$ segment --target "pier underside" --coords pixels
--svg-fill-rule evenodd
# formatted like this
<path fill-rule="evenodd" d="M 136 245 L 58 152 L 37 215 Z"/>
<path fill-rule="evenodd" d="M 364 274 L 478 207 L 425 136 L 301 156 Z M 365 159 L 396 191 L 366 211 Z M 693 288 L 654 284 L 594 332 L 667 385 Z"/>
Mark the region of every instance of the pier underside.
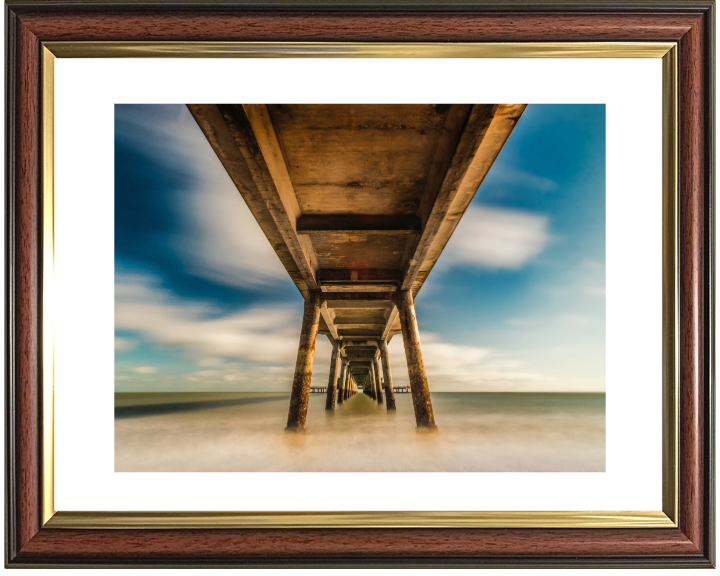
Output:
<path fill-rule="evenodd" d="M 187 105 L 306 302 L 287 429 L 304 430 L 316 334 L 325 334 L 333 343 L 326 408 L 331 409 L 357 392 L 358 386 L 390 410 L 396 409 L 386 343 L 396 334 L 403 335 L 417 427 L 434 431 L 435 425 L 419 339 L 414 300 L 484 178 L 524 110 L 523 104 L 383 105 L 309 105 L 215 104 Z"/>

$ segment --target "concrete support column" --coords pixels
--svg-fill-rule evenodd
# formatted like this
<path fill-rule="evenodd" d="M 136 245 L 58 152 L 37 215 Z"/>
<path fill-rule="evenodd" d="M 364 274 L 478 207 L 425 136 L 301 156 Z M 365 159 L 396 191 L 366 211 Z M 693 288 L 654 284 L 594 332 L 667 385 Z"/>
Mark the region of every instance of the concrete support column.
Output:
<path fill-rule="evenodd" d="M 369 370 L 366 377 L 366 381 L 367 381 L 371 391 L 371 396 L 373 400 L 377 400 L 377 395 L 375 383 L 374 379 L 371 372 Z"/>
<path fill-rule="evenodd" d="M 413 296 L 410 291 L 402 290 L 394 294 L 395 303 L 398 307 L 409 377 L 417 428 L 434 431 L 437 430 L 434 418 L 430 394 L 421 349 Z"/>
<path fill-rule="evenodd" d="M 388 347 L 386 342 L 382 340 L 380 350 L 385 383 L 386 387 L 386 393 L 387 397 L 386 404 L 388 410 L 395 410 L 396 408 L 392 377 L 390 368 Z"/>
<path fill-rule="evenodd" d="M 332 351 L 326 401 L 326 410 L 334 410 L 335 404 L 336 387 L 338 379 L 338 375 L 340 370 L 341 360 L 339 356 L 339 341 L 334 339 Z"/>
<path fill-rule="evenodd" d="M 375 375 L 377 391 L 377 401 L 379 404 L 383 404 L 384 399 L 383 397 L 381 375 L 380 368 L 378 359 L 376 354 L 372 362 L 371 366 Z"/>
<path fill-rule="evenodd" d="M 288 419 L 286 431 L 304 431 L 305 427 L 309 397 L 313 363 L 320 313 L 320 308 L 322 304 L 320 291 L 310 291 L 308 297 L 305 301 L 301 332 L 295 370 L 292 387 Z"/>

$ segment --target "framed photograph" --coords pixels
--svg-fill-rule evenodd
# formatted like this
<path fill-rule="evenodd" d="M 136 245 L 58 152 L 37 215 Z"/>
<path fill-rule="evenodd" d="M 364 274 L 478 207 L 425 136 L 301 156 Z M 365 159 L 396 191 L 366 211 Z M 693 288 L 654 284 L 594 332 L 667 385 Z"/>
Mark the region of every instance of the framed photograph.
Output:
<path fill-rule="evenodd" d="M 582 566 L 714 566 L 713 354 L 714 130 L 714 4 L 706 1 L 635 3 L 599 7 L 585 2 L 411 3 L 52 3 L 26 1 L 6 4 L 7 341 L 6 384 L 6 565 L 11 566 L 416 566 L 435 567 Z"/>

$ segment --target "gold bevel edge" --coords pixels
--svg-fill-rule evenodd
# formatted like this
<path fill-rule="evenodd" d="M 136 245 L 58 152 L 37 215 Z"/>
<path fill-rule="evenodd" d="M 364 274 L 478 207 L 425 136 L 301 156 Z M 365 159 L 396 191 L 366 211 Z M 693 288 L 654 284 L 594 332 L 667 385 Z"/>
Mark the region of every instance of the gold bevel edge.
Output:
<path fill-rule="evenodd" d="M 482 43 L 364 43 L 262 42 L 94 42 L 50 42 L 43 44 L 58 57 L 69 58 L 221 58 L 264 57 L 349 58 L 385 57 L 394 58 L 661 58 L 676 44 L 667 42 L 574 42 Z"/>
<path fill-rule="evenodd" d="M 109 512 L 57 512 L 46 525 L 52 528 L 81 529 L 226 528 L 671 528 L 676 524 L 662 512 L 618 512 L 608 511 L 586 512 L 567 511 L 525 512 L 514 511 L 480 512 L 412 512 L 404 511 L 354 512 Z"/>
<path fill-rule="evenodd" d="M 589 528 L 676 527 L 678 507 L 678 423 L 679 414 L 677 370 L 678 332 L 675 325 L 678 304 L 677 275 L 677 43 L 536 43 L 514 44 L 502 43 L 480 44 L 331 44 L 332 53 L 327 43 L 109 42 L 52 42 L 42 44 L 42 76 L 43 302 L 42 455 L 42 525 L 55 528 L 201 528 L 258 527 L 270 528 L 333 527 L 466 527 Z M 663 510 L 646 512 L 518 512 L 161 512 L 98 512 L 54 511 L 54 312 L 53 301 L 54 249 L 54 61 L 56 57 L 108 58 L 113 57 L 462 57 L 509 58 L 576 57 L 663 58 L 663 205 L 672 207 L 663 217 L 663 306 L 673 317 L 663 314 L 664 347 L 667 342 L 670 349 L 663 351 L 664 370 L 668 371 L 663 379 Z M 666 262 L 671 263 L 671 273 L 668 279 Z"/>
<path fill-rule="evenodd" d="M 42 201 L 43 205 L 42 224 L 42 362 L 42 406 L 41 410 L 42 426 L 42 488 L 42 523 L 44 524 L 54 515 L 54 329 L 54 154 L 54 54 L 43 46 L 42 53 L 42 134 L 41 138 L 42 156 Z"/>
<path fill-rule="evenodd" d="M 662 197 L 663 213 L 663 273 L 663 328 L 663 491 L 663 510 L 674 523 L 678 520 L 679 448 L 679 385 L 679 331 L 676 323 L 679 316 L 679 272 L 678 221 L 678 169 L 677 68 L 677 45 L 663 57 L 663 137 L 663 193 Z"/>

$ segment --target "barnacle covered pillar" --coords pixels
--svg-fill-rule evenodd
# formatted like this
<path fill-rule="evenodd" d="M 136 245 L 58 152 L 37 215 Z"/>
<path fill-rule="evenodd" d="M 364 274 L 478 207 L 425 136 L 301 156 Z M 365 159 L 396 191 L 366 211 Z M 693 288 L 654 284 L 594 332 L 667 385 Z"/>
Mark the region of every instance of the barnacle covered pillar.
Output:
<path fill-rule="evenodd" d="M 386 405 L 388 410 L 392 410 L 396 409 L 392 377 L 390 367 L 387 343 L 383 340 L 380 347 L 380 351 L 384 376 L 386 395 Z"/>
<path fill-rule="evenodd" d="M 409 377 L 417 428 L 432 431 L 437 430 L 434 418 L 430 394 L 421 349 L 413 296 L 409 290 L 401 290 L 394 294 L 395 303 L 398 307 Z"/>
<path fill-rule="evenodd" d="M 339 355 L 339 341 L 334 339 L 333 343 L 327 392 L 326 403 L 326 410 L 334 410 L 335 404 L 336 389 L 338 378 L 338 374 L 340 370 L 341 359 Z"/>
<path fill-rule="evenodd" d="M 299 346 L 291 393 L 289 412 L 286 431 L 304 431 L 305 427 L 312 375 L 312 369 L 320 314 L 321 300 L 321 295 L 319 291 L 310 291 L 305 301 Z"/>

